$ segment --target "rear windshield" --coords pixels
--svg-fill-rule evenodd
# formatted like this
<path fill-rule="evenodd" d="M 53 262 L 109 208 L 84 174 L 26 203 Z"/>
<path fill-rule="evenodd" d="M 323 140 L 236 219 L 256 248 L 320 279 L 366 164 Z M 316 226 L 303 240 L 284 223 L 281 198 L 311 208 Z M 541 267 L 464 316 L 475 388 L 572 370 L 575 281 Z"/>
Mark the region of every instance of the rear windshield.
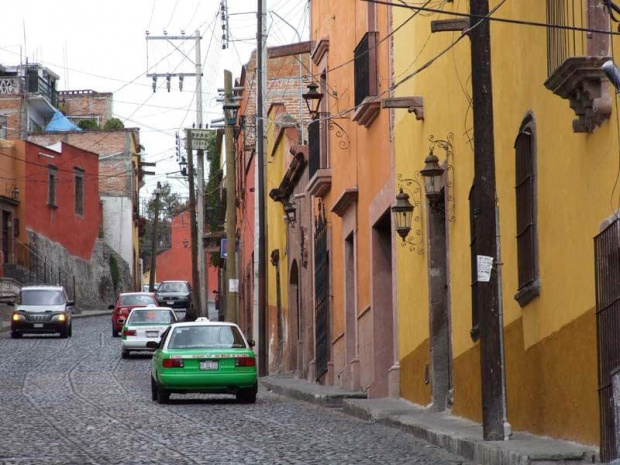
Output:
<path fill-rule="evenodd" d="M 212 348 L 245 348 L 246 346 L 242 336 L 238 329 L 233 326 L 192 326 L 190 327 L 178 327 L 173 330 L 168 345 L 168 349 Z"/>
<path fill-rule="evenodd" d="M 177 283 L 163 283 L 158 287 L 157 292 L 187 292 L 188 290 L 186 283 L 179 282 Z"/>
<path fill-rule="evenodd" d="M 22 290 L 21 295 L 21 305 L 61 305 L 65 304 L 65 300 L 61 291 L 55 290 Z"/>
<path fill-rule="evenodd" d="M 147 309 L 143 310 L 134 310 L 131 314 L 127 323 L 128 324 L 150 323 L 153 324 L 169 324 L 175 321 L 172 312 L 168 310 L 154 310 Z"/>
<path fill-rule="evenodd" d="M 147 295 L 128 295 L 124 296 L 121 296 L 120 305 L 131 306 L 144 306 L 152 304 L 156 304 L 156 301 L 153 296 Z"/>

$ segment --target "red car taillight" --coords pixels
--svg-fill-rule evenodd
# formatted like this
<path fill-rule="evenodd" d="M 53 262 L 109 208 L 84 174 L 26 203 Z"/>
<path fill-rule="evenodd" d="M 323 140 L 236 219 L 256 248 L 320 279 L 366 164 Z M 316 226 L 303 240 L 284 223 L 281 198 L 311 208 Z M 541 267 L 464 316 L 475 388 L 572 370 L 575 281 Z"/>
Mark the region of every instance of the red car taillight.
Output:
<path fill-rule="evenodd" d="M 239 358 L 235 359 L 235 366 L 238 367 L 252 367 L 256 365 L 256 362 L 254 357 L 241 357 L 243 358 Z"/>
<path fill-rule="evenodd" d="M 136 331 L 134 330 L 127 330 L 127 329 L 123 331 L 123 335 L 126 336 L 136 336 Z"/>
<path fill-rule="evenodd" d="M 161 365 L 165 368 L 183 367 L 183 360 L 181 359 L 164 359 Z"/>

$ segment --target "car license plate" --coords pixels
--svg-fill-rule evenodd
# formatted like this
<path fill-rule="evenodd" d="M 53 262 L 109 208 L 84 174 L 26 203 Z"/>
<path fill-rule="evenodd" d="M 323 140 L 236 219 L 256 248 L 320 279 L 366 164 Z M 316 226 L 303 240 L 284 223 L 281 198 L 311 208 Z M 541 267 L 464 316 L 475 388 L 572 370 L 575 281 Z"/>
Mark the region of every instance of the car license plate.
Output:
<path fill-rule="evenodd" d="M 146 331 L 146 337 L 149 338 L 157 338 L 159 336 L 159 332 L 157 331 Z"/>
<path fill-rule="evenodd" d="M 42 328 L 45 326 L 41 323 L 37 323 L 33 325 L 35 329 L 36 328 Z"/>
<path fill-rule="evenodd" d="M 174 303 L 174 301 L 170 300 L 166 302 L 168 306 L 169 305 L 173 305 Z"/>
<path fill-rule="evenodd" d="M 200 370 L 218 370 L 219 366 L 218 361 L 201 361 L 200 364 Z"/>

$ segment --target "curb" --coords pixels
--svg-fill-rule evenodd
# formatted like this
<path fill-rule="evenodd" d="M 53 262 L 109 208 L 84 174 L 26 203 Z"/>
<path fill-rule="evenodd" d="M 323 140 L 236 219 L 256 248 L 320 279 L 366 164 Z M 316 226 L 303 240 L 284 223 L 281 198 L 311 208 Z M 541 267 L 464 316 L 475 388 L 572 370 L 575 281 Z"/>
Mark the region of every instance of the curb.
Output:
<path fill-rule="evenodd" d="M 281 384 L 289 379 L 293 382 L 295 381 L 293 378 L 280 378 L 276 381 L 259 377 L 259 383 L 268 390 L 278 394 L 324 407 L 333 408 L 342 408 L 345 399 L 364 399 L 367 397 L 365 392 L 352 392 L 333 389 L 328 392 L 321 392 L 317 389 L 312 387 L 314 385 L 309 385 L 307 389 L 301 389 L 296 386 L 285 386 Z"/>
<path fill-rule="evenodd" d="M 514 434 L 510 441 L 483 441 L 481 426 L 471 421 L 429 411 L 398 400 L 388 403 L 384 406 L 364 405 L 365 401 L 353 400 L 345 400 L 342 412 L 358 418 L 398 429 L 477 464 L 486 465 L 549 465 L 597 463 L 597 452 L 589 447 L 520 432 Z"/>

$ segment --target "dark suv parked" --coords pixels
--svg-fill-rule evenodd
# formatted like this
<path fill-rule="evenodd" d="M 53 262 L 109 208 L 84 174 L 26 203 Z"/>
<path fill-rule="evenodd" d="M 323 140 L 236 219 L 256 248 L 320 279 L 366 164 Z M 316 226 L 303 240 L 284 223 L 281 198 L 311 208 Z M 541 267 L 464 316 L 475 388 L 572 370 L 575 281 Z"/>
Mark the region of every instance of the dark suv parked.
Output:
<path fill-rule="evenodd" d="M 192 288 L 188 281 L 162 281 L 157 290 L 156 295 L 159 305 L 162 306 L 174 308 L 181 308 L 188 310 L 192 305 Z"/>
<path fill-rule="evenodd" d="M 68 300 L 64 287 L 60 286 L 29 286 L 21 289 L 11 320 L 11 338 L 18 338 L 27 333 L 43 334 L 48 333 L 60 333 L 60 338 L 66 338 L 72 336 L 72 314 L 74 305 L 73 301 Z"/>

